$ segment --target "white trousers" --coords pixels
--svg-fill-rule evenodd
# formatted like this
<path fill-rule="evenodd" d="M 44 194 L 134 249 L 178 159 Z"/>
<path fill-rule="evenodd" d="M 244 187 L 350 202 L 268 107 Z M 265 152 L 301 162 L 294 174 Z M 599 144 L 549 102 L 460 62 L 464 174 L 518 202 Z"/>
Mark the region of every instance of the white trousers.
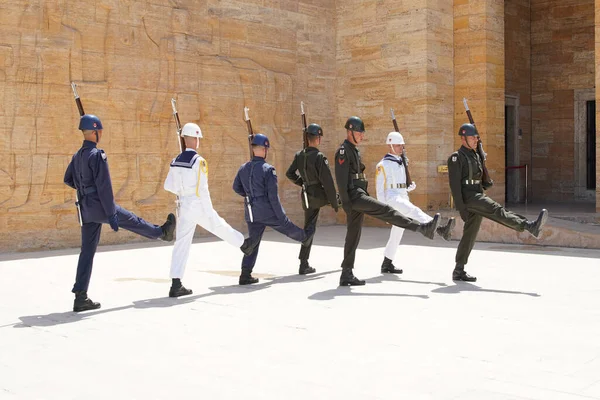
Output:
<path fill-rule="evenodd" d="M 388 204 L 407 217 L 414 219 L 422 223 L 429 223 L 433 218 L 411 203 L 407 194 L 397 194 Z M 384 256 L 393 261 L 398 247 L 401 241 L 405 229 L 393 226 L 391 230 L 390 236 L 384 251 Z"/>
<path fill-rule="evenodd" d="M 182 278 L 184 274 L 196 226 L 200 226 L 221 239 L 238 248 L 244 243 L 244 235 L 232 228 L 212 207 L 192 198 L 188 199 L 182 197 L 176 228 L 176 238 L 173 249 L 170 273 L 171 279 L 178 278 Z"/>

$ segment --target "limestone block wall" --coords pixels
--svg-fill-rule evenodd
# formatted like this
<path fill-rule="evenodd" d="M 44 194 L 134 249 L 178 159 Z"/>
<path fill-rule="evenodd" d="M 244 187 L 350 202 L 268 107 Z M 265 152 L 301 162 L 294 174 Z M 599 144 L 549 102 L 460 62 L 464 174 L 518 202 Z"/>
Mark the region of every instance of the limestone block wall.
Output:
<path fill-rule="evenodd" d="M 573 200 L 575 192 L 576 171 L 575 162 L 575 104 L 578 92 L 586 89 L 593 92 L 595 76 L 594 0 L 531 0 L 531 12 L 532 18 L 531 33 L 532 95 L 533 151 L 533 180 L 534 200 Z"/>
<path fill-rule="evenodd" d="M 411 175 L 418 189 L 411 193 L 411 200 L 424 209 L 436 209 L 449 206 L 449 193 L 447 175 L 438 173 L 436 167 L 445 163 L 453 147 L 452 125 L 453 97 L 452 3 L 448 2 L 408 1 L 397 0 L 377 1 L 348 0 L 336 2 L 337 50 L 337 66 L 335 127 L 338 142 L 343 141 L 346 135 L 343 125 L 349 116 L 357 115 L 364 119 L 367 133 L 366 140 L 360 147 L 371 189 L 371 194 L 375 196 L 375 165 L 386 153 L 385 138 L 393 128 L 390 116 L 390 108 L 394 108 L 399 128 L 406 139 Z M 344 216 L 337 220 L 344 223 Z"/>
<path fill-rule="evenodd" d="M 454 103 L 455 107 L 454 122 L 455 148 L 460 147 L 460 141 L 457 135 L 458 129 L 462 123 L 468 122 L 462 102 L 463 97 L 468 98 L 470 107 L 488 156 L 487 166 L 495 185 L 486 192 L 500 203 L 504 200 L 505 135 L 504 128 L 505 85 L 504 52 L 504 1 L 496 0 L 454 0 L 454 60 L 455 72 Z"/>
<path fill-rule="evenodd" d="M 83 1 L 12 1 L 0 5 L 0 251 L 78 246 L 80 232 L 76 220 L 73 191 L 63 184 L 63 173 L 82 140 L 77 128 L 78 115 L 68 83 L 77 82 L 86 112 L 99 115 L 105 127 L 101 145 L 107 152 L 117 202 L 152 222 L 161 223 L 168 212 L 173 211 L 173 197 L 161 189 L 170 161 L 178 152 L 170 108 L 170 97 L 177 98 L 182 122 L 193 121 L 200 123 L 205 136 L 199 152 L 208 160 L 212 199 L 218 212 L 234 226 L 245 231 L 241 200 L 230 188 L 238 167 L 248 159 L 245 125 L 242 118 L 242 108 L 249 105 L 255 130 L 269 135 L 273 146 L 268 159 L 279 170 L 281 200 L 293 219 L 302 224 L 298 190 L 287 182 L 283 175 L 295 151 L 301 147 L 299 103 L 305 100 L 309 120 L 321 123 L 326 133 L 323 149 L 332 155 L 337 140 L 333 140 L 334 127 L 338 129 L 338 119 L 329 112 L 334 109 L 335 70 L 335 6 L 333 0 L 271 1 L 235 0 L 171 1 L 113 0 Z M 102 243 L 130 241 L 134 235 L 104 229 Z M 324 212 L 321 222 L 334 222 L 333 212 Z"/>
<path fill-rule="evenodd" d="M 519 165 L 527 164 L 531 167 L 531 111 L 531 33 L 531 13 L 530 0 L 505 0 L 505 94 L 511 96 L 517 96 L 519 105 L 518 126 L 521 130 L 521 136 L 518 142 L 519 148 Z"/>

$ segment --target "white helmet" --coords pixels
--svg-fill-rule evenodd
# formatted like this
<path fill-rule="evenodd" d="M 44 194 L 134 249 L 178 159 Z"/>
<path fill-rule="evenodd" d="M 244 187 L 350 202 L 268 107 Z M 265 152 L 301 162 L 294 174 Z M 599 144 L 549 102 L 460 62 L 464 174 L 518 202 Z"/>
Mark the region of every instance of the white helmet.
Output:
<path fill-rule="evenodd" d="M 199 138 L 203 138 L 202 133 L 200 128 L 197 124 L 193 123 L 186 123 L 183 127 L 181 132 L 181 136 L 186 136 Z"/>
<path fill-rule="evenodd" d="M 393 131 L 389 133 L 386 140 L 386 144 L 390 145 L 395 144 L 405 144 L 404 140 L 402 135 L 398 132 Z"/>

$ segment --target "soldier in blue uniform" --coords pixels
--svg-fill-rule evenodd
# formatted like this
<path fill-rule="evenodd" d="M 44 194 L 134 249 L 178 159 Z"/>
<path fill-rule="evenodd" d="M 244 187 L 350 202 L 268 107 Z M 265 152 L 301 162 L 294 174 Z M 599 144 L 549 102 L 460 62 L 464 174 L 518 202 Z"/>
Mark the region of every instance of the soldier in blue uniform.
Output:
<path fill-rule="evenodd" d="M 233 190 L 245 199 L 245 219 L 247 223 L 251 243 L 258 243 L 251 254 L 244 256 L 242 262 L 242 270 L 239 280 L 240 285 L 254 284 L 258 282 L 257 278 L 252 277 L 251 273 L 256 262 L 261 239 L 265 229 L 268 226 L 298 242 L 304 242 L 312 238 L 314 231 L 314 225 L 310 225 L 306 230 L 300 228 L 291 222 L 286 215 L 279 198 L 276 172 L 273 166 L 265 162 L 270 145 L 267 136 L 262 134 L 255 134 L 251 144 L 253 155 L 252 160 L 242 165 L 235 178 L 233 185 Z"/>
<path fill-rule="evenodd" d="M 165 223 L 161 226 L 151 224 L 127 210 L 115 204 L 106 153 L 96 147 L 102 136 L 102 124 L 99 118 L 89 113 L 81 117 L 79 127 L 85 137 L 82 147 L 74 155 L 65 173 L 64 180 L 65 184 L 77 190 L 77 198 L 78 216 L 80 220 L 82 240 L 81 252 L 79 258 L 75 283 L 72 291 L 75 295 L 73 311 L 77 312 L 98 309 L 101 305 L 87 297 L 87 292 L 91 276 L 94 257 L 100 237 L 102 224 L 107 223 L 116 232 L 120 227 L 148 238 L 172 241 L 176 223 L 174 214 L 169 214 Z"/>

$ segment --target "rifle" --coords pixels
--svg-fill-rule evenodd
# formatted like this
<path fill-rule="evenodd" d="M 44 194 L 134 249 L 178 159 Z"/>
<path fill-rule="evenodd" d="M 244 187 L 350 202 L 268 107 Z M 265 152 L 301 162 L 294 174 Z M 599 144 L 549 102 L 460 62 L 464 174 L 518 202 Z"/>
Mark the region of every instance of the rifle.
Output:
<path fill-rule="evenodd" d="M 303 130 L 303 146 L 304 150 L 308 145 L 308 141 L 307 134 L 306 129 L 307 131 L 307 126 L 306 117 L 304 109 L 304 104 L 302 100 L 301 102 L 301 115 Z"/>
<path fill-rule="evenodd" d="M 185 140 L 181 135 L 181 131 L 182 129 L 180 121 L 176 107 L 176 100 L 172 97 L 171 102 L 173 112 L 173 116 L 176 124 L 176 134 L 177 134 L 180 153 L 186 149 Z"/>
<path fill-rule="evenodd" d="M 249 108 L 245 106 L 244 109 L 244 118 L 247 125 L 248 135 L 248 143 L 250 159 L 251 161 L 253 157 L 252 142 L 254 137 L 254 133 L 249 115 Z M 253 221 L 253 215 L 251 201 L 250 196 L 246 195 L 245 198 L 246 206 L 248 210 L 248 215 L 251 223 Z"/>
<path fill-rule="evenodd" d="M 307 130 L 307 126 L 306 117 L 304 109 L 304 104 L 301 100 L 301 117 L 303 128 L 303 149 L 305 150 L 308 146 Z M 306 187 L 303 181 L 301 192 L 304 204 L 307 210 L 309 207 L 309 202 L 306 191 Z M 306 159 L 307 155 L 304 153 L 304 173 L 307 174 L 306 167 Z"/>
<path fill-rule="evenodd" d="M 72 81 L 71 84 L 72 89 L 80 116 L 81 117 L 86 114 L 85 113 L 81 101 L 76 89 L 76 84 Z M 78 196 L 78 192 L 76 188 L 75 196 L 76 202 L 75 200 L 75 205 L 77 209 L 77 214 L 79 225 L 82 226 L 83 224 L 81 210 Z"/>
<path fill-rule="evenodd" d="M 479 135 L 477 144 L 477 148 L 476 150 L 481 160 L 483 172 L 482 177 L 482 182 L 484 187 L 489 187 L 493 185 L 493 180 L 491 180 L 488 170 L 486 166 L 485 162 L 487 158 L 487 154 L 484 152 L 482 144 L 481 138 Z M 467 103 L 467 99 L 463 97 L 463 103 L 470 123 L 475 126 L 475 123 L 472 115 Z"/>
<path fill-rule="evenodd" d="M 405 149 L 403 147 L 402 151 L 401 156 L 404 166 L 406 179 L 406 183 L 407 187 L 411 185 L 412 185 L 413 181 L 411 179 L 409 171 L 407 158 L 406 155 Z M 390 109 L 391 117 L 395 131 L 399 133 L 400 133 L 395 116 L 393 109 Z"/>
<path fill-rule="evenodd" d="M 252 143 L 254 136 L 254 134 L 251 122 L 249 115 L 249 109 L 248 107 L 244 107 L 244 118 L 247 125 L 248 135 L 248 142 L 250 159 L 253 159 Z"/>

